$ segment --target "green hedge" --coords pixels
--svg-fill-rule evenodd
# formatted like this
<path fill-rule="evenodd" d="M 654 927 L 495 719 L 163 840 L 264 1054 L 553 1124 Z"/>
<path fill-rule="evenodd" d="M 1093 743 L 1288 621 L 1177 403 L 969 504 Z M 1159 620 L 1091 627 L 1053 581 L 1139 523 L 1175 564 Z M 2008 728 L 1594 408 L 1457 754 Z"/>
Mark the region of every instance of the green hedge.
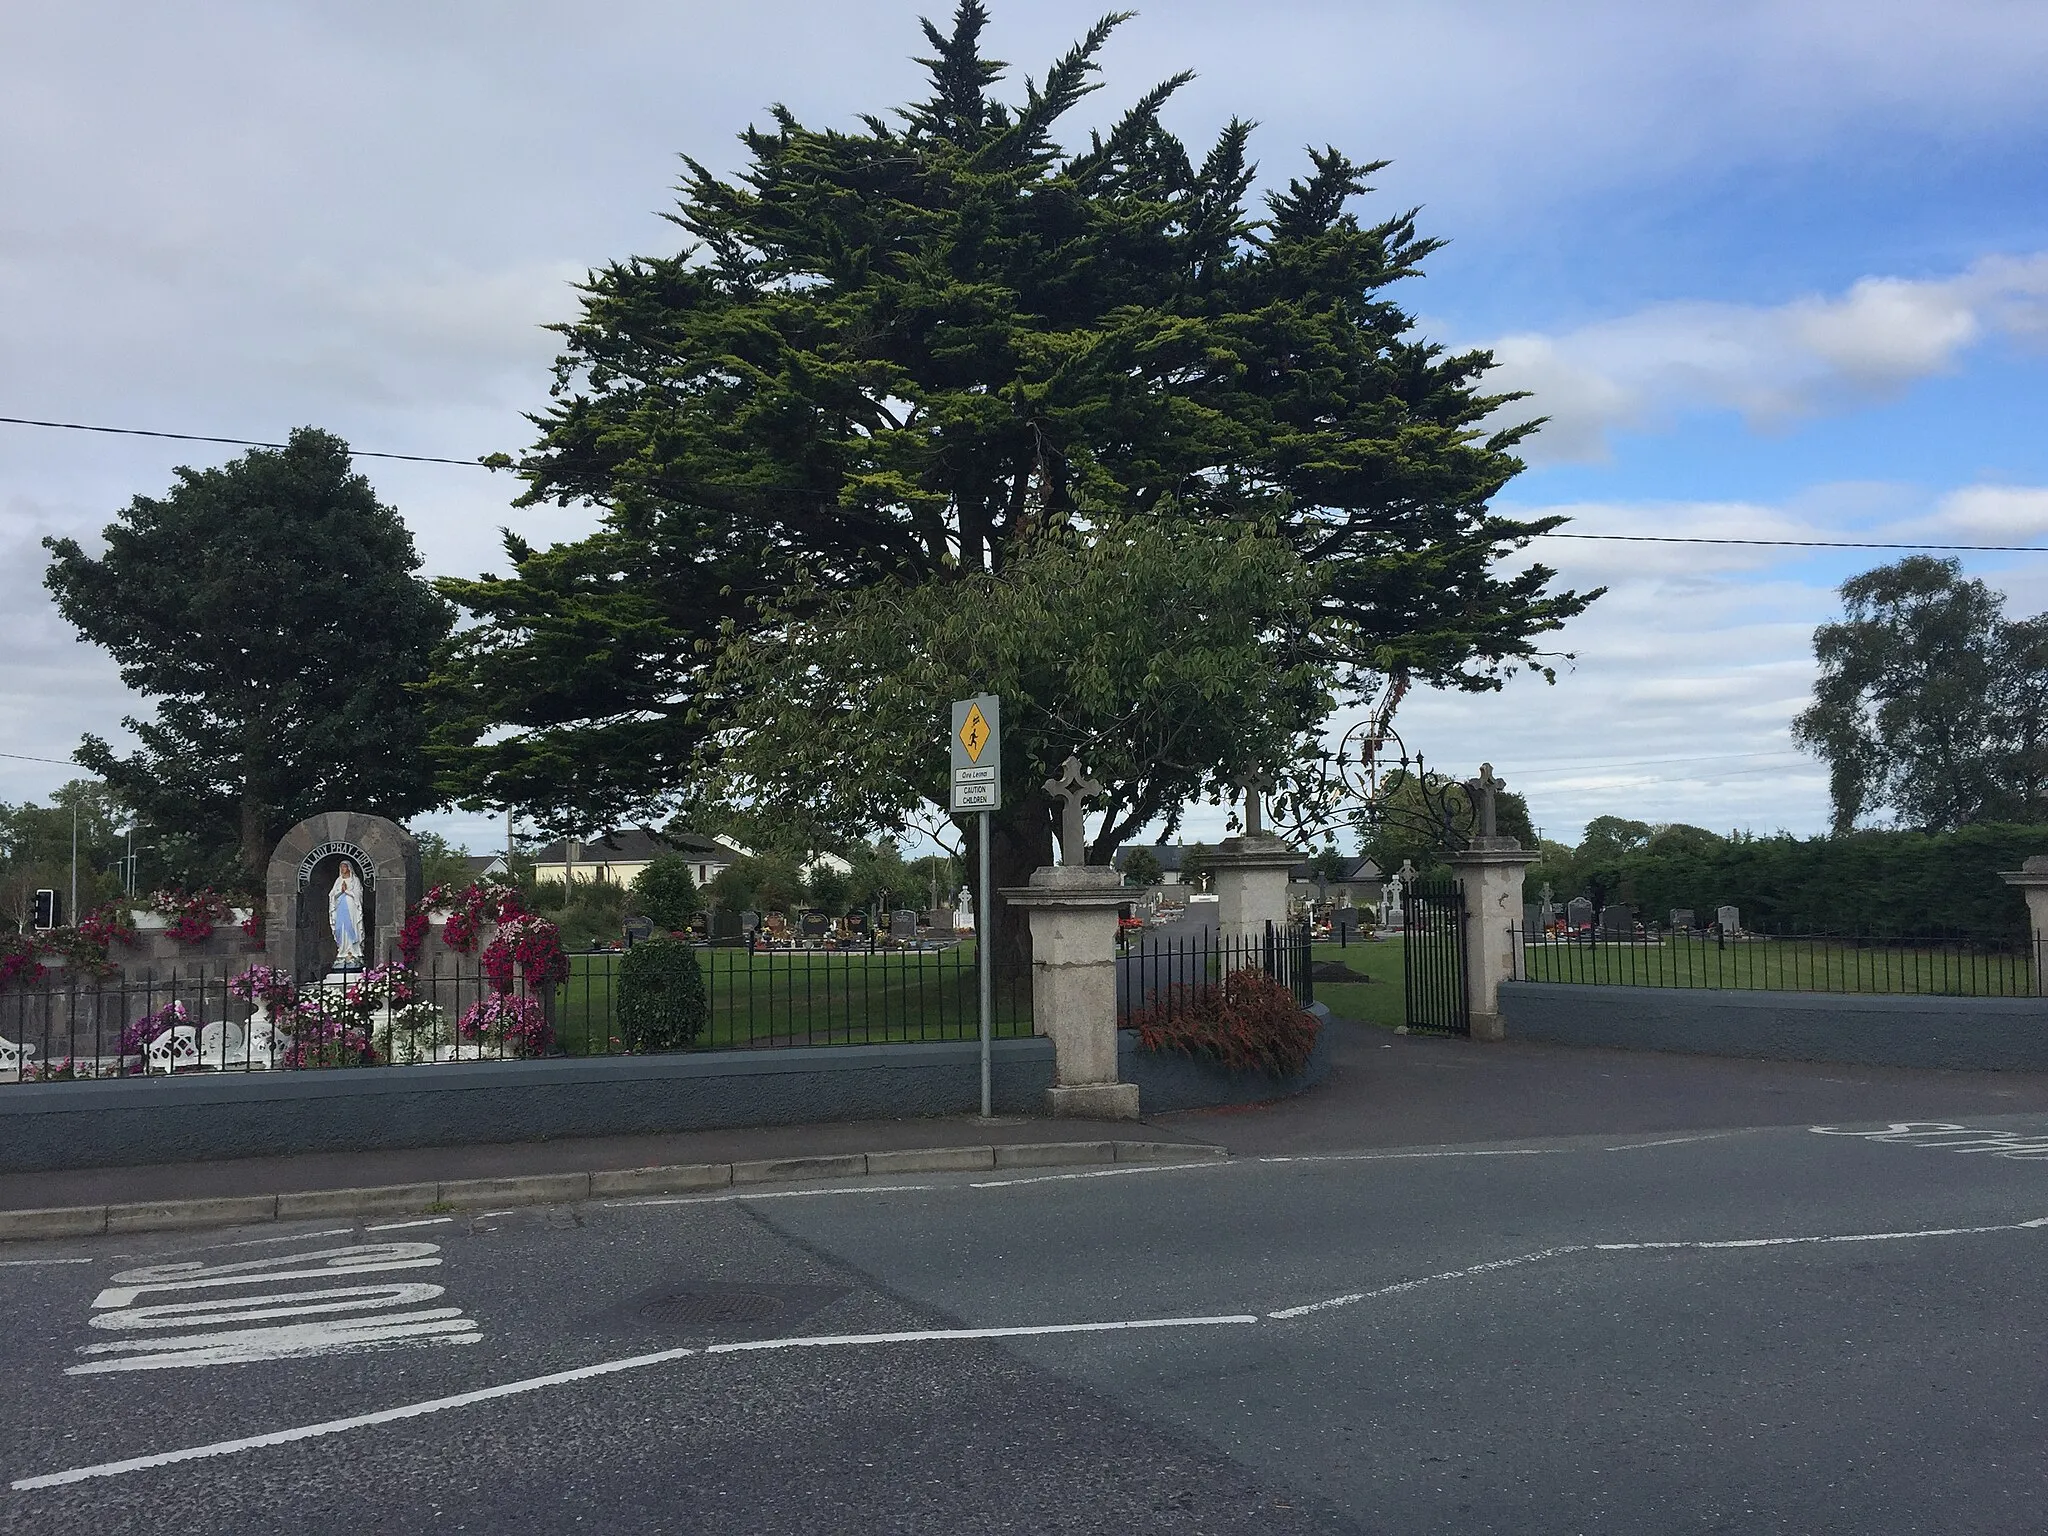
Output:
<path fill-rule="evenodd" d="M 696 954 L 688 944 L 666 939 L 653 939 L 634 945 L 618 963 L 617 1014 L 621 1042 L 628 1052 L 645 1052 L 684 1049 L 694 1044 L 708 1023 L 709 1007 L 703 976 Z"/>
<path fill-rule="evenodd" d="M 1629 902 L 1645 920 L 1664 922 L 1671 908 L 1691 908 L 1704 924 L 1720 904 L 1736 904 L 1746 927 L 1801 932 L 2003 939 L 2026 936 L 2029 921 L 2022 893 L 1999 880 L 1999 872 L 2016 870 L 2029 855 L 2048 854 L 2048 827 L 1986 824 L 1941 834 L 1906 831 L 1865 831 L 1837 837 L 1746 839 L 1683 851 L 1630 853 L 1585 874 L 1602 878 L 1610 901 Z M 1577 892 L 1558 891 L 1560 903 Z"/>

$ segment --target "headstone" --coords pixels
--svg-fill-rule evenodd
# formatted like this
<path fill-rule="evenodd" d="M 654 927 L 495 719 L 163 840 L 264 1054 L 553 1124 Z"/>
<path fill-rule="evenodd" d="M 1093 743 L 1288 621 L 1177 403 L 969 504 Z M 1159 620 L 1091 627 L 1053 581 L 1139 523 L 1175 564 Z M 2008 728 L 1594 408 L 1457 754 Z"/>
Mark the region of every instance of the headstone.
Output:
<path fill-rule="evenodd" d="M 1725 905 L 1717 908 L 1716 921 L 1723 934 L 1732 934 L 1741 930 L 1739 909 L 1731 905 Z"/>
<path fill-rule="evenodd" d="M 865 913 L 859 912 L 850 912 L 844 919 L 845 926 L 849 933 L 856 935 L 864 934 L 867 929 L 867 918 Z"/>
<path fill-rule="evenodd" d="M 1543 910 L 1540 904 L 1525 902 L 1523 906 L 1523 930 L 1524 936 L 1540 935 L 1545 928 Z"/>
<path fill-rule="evenodd" d="M 627 918 L 624 924 L 624 935 L 628 947 L 651 938 L 655 930 L 655 926 L 651 919 L 644 916 L 635 916 Z"/>
<path fill-rule="evenodd" d="M 1601 933 L 1603 937 L 1633 938 L 1635 934 L 1635 915 L 1633 909 L 1624 903 L 1610 903 L 1601 911 Z"/>
<path fill-rule="evenodd" d="M 1696 926 L 1694 909 L 1672 909 L 1670 916 L 1670 927 L 1673 932 L 1691 932 Z"/>
<path fill-rule="evenodd" d="M 891 936 L 903 941 L 915 940 L 917 927 L 917 915 L 915 911 L 904 909 L 893 911 L 890 918 L 890 930 Z"/>
<path fill-rule="evenodd" d="M 760 915 L 752 910 L 743 910 L 739 915 L 739 925 L 742 932 L 752 932 L 758 929 L 760 925 Z"/>
<path fill-rule="evenodd" d="M 1348 937 L 1357 930 L 1357 909 L 1350 906 L 1340 906 L 1333 915 L 1332 920 L 1333 932 Z"/>
<path fill-rule="evenodd" d="M 802 915 L 801 926 L 803 935 L 807 938 L 823 938 L 830 932 L 831 920 L 827 914 L 820 912 L 808 912 Z"/>
<path fill-rule="evenodd" d="M 949 906 L 942 906 L 933 910 L 931 917 L 931 927 L 934 933 L 952 933 L 955 927 L 955 909 Z"/>
<path fill-rule="evenodd" d="M 1594 905 L 1588 897 L 1580 896 L 1572 899 L 1566 905 L 1566 919 L 1568 927 L 1574 931 L 1588 927 L 1592 924 L 1594 916 Z"/>

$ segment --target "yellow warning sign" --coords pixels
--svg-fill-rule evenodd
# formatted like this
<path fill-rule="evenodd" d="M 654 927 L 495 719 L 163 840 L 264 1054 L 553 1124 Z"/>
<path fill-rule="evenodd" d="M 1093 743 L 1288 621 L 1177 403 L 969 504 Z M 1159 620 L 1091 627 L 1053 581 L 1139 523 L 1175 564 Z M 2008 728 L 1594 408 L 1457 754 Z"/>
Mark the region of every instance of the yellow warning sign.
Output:
<path fill-rule="evenodd" d="M 959 738 L 971 762 L 978 762 L 990 736 L 989 726 L 978 706 L 970 705 L 959 731 Z"/>

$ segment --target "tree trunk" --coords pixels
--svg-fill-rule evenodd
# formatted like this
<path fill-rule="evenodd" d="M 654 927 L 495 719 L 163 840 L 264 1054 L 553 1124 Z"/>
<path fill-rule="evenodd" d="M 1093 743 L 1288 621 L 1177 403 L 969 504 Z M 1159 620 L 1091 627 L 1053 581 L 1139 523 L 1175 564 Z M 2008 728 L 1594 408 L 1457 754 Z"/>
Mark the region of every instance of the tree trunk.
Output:
<path fill-rule="evenodd" d="M 990 866 L 994 893 L 980 891 L 978 835 L 979 818 L 975 818 L 966 846 L 969 865 L 966 878 L 973 889 L 980 935 L 987 935 L 989 915 L 994 917 L 996 940 L 993 957 L 997 973 L 1008 978 L 1028 973 L 1031 954 L 1027 916 L 1021 911 L 1012 911 L 999 893 L 1005 888 L 1026 886 L 1033 871 L 1054 861 L 1050 805 L 1042 790 L 1036 789 L 991 816 Z"/>
<path fill-rule="evenodd" d="M 240 802 L 239 831 L 239 859 L 251 893 L 261 893 L 264 889 L 270 850 L 264 805 L 252 796 L 245 793 Z"/>

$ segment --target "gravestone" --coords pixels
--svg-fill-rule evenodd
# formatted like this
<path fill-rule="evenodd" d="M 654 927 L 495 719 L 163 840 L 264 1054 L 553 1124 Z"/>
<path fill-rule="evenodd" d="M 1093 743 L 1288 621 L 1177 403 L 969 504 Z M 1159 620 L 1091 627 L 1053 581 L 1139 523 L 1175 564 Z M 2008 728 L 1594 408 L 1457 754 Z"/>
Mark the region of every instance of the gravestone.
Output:
<path fill-rule="evenodd" d="M 846 915 L 844 922 L 848 932 L 856 936 L 863 935 L 867 929 L 867 917 L 865 913 L 859 912 L 852 912 Z"/>
<path fill-rule="evenodd" d="M 1568 926 L 1574 931 L 1591 925 L 1594 918 L 1594 905 L 1588 897 L 1580 896 L 1572 899 L 1566 906 L 1566 918 Z"/>
<path fill-rule="evenodd" d="M 628 947 L 650 939 L 654 934 L 655 926 L 652 920 L 643 915 L 627 918 L 624 924 L 624 936 Z"/>
<path fill-rule="evenodd" d="M 1732 934 L 1740 931 L 1739 909 L 1731 905 L 1725 905 L 1717 908 L 1716 921 L 1723 934 Z"/>
<path fill-rule="evenodd" d="M 934 933 L 952 933 L 955 927 L 955 912 L 951 906 L 942 906 L 933 910 L 931 917 L 931 927 Z"/>
<path fill-rule="evenodd" d="M 1357 930 L 1357 909 L 1348 905 L 1337 908 L 1332 917 L 1333 934 L 1347 940 Z"/>
<path fill-rule="evenodd" d="M 1542 934 L 1545 925 L 1543 910 L 1540 903 L 1524 902 L 1523 907 L 1523 934 L 1524 938 Z"/>
<path fill-rule="evenodd" d="M 1609 903 L 1602 911 L 1600 917 L 1601 925 L 1600 929 L 1602 937 L 1633 938 L 1635 933 L 1635 915 L 1632 908 L 1622 903 Z"/>
<path fill-rule="evenodd" d="M 821 939 L 829 933 L 832 921 L 828 915 L 818 912 L 806 912 L 801 918 L 801 931 L 805 938 Z"/>
<path fill-rule="evenodd" d="M 749 933 L 756 931 L 760 926 L 760 914 L 750 909 L 742 911 L 739 915 L 739 927 L 742 932 Z"/>
<path fill-rule="evenodd" d="M 1670 927 L 1673 932 L 1689 932 L 1696 927 L 1695 914 L 1692 909 L 1672 909 L 1670 916 Z"/>
<path fill-rule="evenodd" d="M 892 937 L 907 942 L 915 939 L 917 928 L 917 915 L 914 910 L 900 909 L 892 913 L 890 919 L 890 932 Z"/>

